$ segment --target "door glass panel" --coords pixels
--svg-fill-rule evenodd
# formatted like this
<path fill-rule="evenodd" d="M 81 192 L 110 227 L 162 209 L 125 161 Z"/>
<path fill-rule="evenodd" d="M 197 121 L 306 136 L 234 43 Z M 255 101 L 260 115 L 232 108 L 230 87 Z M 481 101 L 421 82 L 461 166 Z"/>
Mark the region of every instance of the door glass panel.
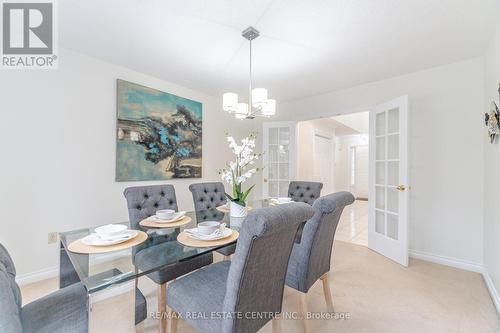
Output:
<path fill-rule="evenodd" d="M 284 180 L 290 179 L 289 178 L 289 164 L 287 163 L 280 163 L 279 166 L 279 179 Z"/>
<path fill-rule="evenodd" d="M 378 113 L 376 116 L 376 136 L 385 135 L 385 112 L 381 112 L 383 113 Z"/>
<path fill-rule="evenodd" d="M 376 208 L 381 209 L 385 209 L 385 187 L 379 186 L 377 186 L 376 189 L 376 198 L 375 200 L 376 204 Z"/>
<path fill-rule="evenodd" d="M 384 212 L 376 211 L 375 222 L 375 230 L 377 233 L 385 235 L 385 214 Z"/>
<path fill-rule="evenodd" d="M 398 216 L 396 215 L 391 214 L 387 214 L 387 236 L 395 240 L 398 240 Z"/>
<path fill-rule="evenodd" d="M 394 186 L 398 186 L 399 184 L 399 162 L 395 161 L 392 161 L 387 163 L 388 167 L 388 185 Z"/>
<path fill-rule="evenodd" d="M 278 144 L 278 128 L 270 128 L 269 131 L 269 144 Z"/>
<path fill-rule="evenodd" d="M 269 165 L 269 178 L 272 179 L 278 179 L 278 164 L 273 163 Z"/>
<path fill-rule="evenodd" d="M 288 192 L 288 187 L 290 176 L 290 168 L 292 164 L 290 160 L 290 150 L 293 146 L 293 138 L 294 132 L 293 127 L 283 124 L 279 127 L 270 127 L 266 129 L 267 140 L 268 142 L 265 152 L 267 160 L 264 166 L 266 169 L 264 183 L 264 192 L 269 197 L 287 196 Z"/>
<path fill-rule="evenodd" d="M 280 197 L 284 197 L 288 196 L 289 181 L 280 181 L 279 184 L 279 195 Z"/>
<path fill-rule="evenodd" d="M 388 111 L 388 133 L 395 133 L 399 132 L 399 110 L 400 109 L 396 108 Z"/>
<path fill-rule="evenodd" d="M 278 146 L 276 145 L 271 145 L 273 146 L 269 146 L 269 161 L 272 162 L 277 162 L 278 160 Z"/>
<path fill-rule="evenodd" d="M 279 195 L 278 181 L 269 180 L 269 196 L 272 197 L 278 197 Z"/>
<path fill-rule="evenodd" d="M 279 129 L 279 144 L 282 145 L 289 145 L 290 137 L 290 132 L 289 128 L 285 127 Z"/>
<path fill-rule="evenodd" d="M 387 188 L 387 210 L 391 212 L 398 213 L 399 211 L 399 192 L 394 188 Z"/>
<path fill-rule="evenodd" d="M 398 159 L 399 157 L 399 135 L 392 135 L 388 136 L 388 154 L 387 158 L 390 159 Z"/>
<path fill-rule="evenodd" d="M 385 160 L 385 137 L 381 137 L 376 139 L 376 160 Z"/>
<path fill-rule="evenodd" d="M 385 162 L 376 162 L 376 176 L 375 183 L 378 184 L 385 184 Z"/>
<path fill-rule="evenodd" d="M 282 162 L 288 162 L 289 160 L 289 149 L 288 145 L 280 145 L 278 149 L 279 161 Z"/>

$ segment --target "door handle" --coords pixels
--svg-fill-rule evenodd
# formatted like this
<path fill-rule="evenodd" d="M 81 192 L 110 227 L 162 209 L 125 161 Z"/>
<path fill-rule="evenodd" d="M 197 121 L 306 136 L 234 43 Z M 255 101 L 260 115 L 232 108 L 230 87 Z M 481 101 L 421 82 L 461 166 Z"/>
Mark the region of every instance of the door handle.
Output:
<path fill-rule="evenodd" d="M 405 191 L 406 189 L 405 185 L 400 185 L 395 188 L 399 191 Z"/>

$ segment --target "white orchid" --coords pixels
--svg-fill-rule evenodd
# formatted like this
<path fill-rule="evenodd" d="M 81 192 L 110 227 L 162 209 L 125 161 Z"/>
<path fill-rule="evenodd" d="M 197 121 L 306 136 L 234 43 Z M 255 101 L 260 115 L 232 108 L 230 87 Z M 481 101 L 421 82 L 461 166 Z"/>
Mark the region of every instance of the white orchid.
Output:
<path fill-rule="evenodd" d="M 242 139 L 240 146 L 232 136 L 227 136 L 227 141 L 231 150 L 236 156 L 236 160 L 228 162 L 225 169 L 219 170 L 219 174 L 221 175 L 221 179 L 231 185 L 233 190 L 233 196 L 225 195 L 231 200 L 239 203 L 245 206 L 245 201 L 249 193 L 253 189 L 254 185 L 245 191 L 242 191 L 241 186 L 244 182 L 251 178 L 255 173 L 259 171 L 259 168 L 252 167 L 261 155 L 254 153 L 256 135 L 252 134 L 250 136 Z"/>

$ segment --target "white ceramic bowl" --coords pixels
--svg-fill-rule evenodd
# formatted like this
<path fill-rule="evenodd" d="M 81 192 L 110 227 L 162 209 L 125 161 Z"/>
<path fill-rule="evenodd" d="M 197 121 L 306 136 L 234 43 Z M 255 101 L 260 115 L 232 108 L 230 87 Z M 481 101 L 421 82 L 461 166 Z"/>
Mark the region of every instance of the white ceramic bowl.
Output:
<path fill-rule="evenodd" d="M 288 197 L 281 197 L 277 198 L 278 202 L 281 203 L 287 203 L 292 201 L 292 198 Z"/>
<path fill-rule="evenodd" d="M 110 237 L 122 234 L 124 232 L 128 229 L 126 225 L 116 224 L 109 224 L 99 227 L 96 228 L 95 231 L 99 236 L 104 237 Z"/>
<path fill-rule="evenodd" d="M 220 222 L 212 221 L 204 221 L 206 222 L 202 222 L 197 225 L 198 231 L 200 234 L 209 235 L 216 231 L 220 226 Z"/>
<path fill-rule="evenodd" d="M 175 211 L 171 209 L 162 209 L 164 210 L 160 210 L 156 211 L 156 217 L 160 219 L 161 220 L 169 220 L 173 218 L 175 213 Z"/>

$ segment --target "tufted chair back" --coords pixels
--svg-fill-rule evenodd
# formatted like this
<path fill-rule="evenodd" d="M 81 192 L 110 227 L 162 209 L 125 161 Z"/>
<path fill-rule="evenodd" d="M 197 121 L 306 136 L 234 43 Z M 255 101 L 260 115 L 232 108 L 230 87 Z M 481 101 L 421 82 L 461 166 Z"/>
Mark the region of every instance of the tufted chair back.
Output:
<path fill-rule="evenodd" d="M 351 193 L 347 192 L 338 192 L 321 197 L 312 204 L 315 212 L 313 217 L 306 223 L 303 230 L 300 243 L 295 243 L 293 247 L 287 271 L 286 284 L 291 287 L 302 292 L 307 293 L 310 287 L 324 274 L 330 270 L 330 262 L 334 237 L 339 220 L 345 206 L 352 204 L 355 199 Z"/>
<path fill-rule="evenodd" d="M 157 210 L 166 209 L 172 209 L 176 211 L 178 210 L 174 185 L 152 185 L 150 186 L 146 186 L 130 187 L 125 189 L 124 194 L 127 201 L 130 223 L 132 229 L 139 229 L 139 222 L 146 218 L 155 214 Z"/>
<path fill-rule="evenodd" d="M 8 252 L 2 244 L 0 244 L 0 332 L 18 333 L 22 333 L 23 329 L 22 330 L 20 311 L 21 313 L 21 296 L 20 289 L 16 282 L 15 283 L 16 272 L 14 264 Z"/>
<path fill-rule="evenodd" d="M 214 209 L 218 206 L 225 204 L 226 202 L 224 185 L 220 182 L 208 182 L 206 183 L 195 183 L 190 185 L 189 189 L 191 192 L 193 197 L 194 205 L 196 212 L 207 210 Z"/>
<path fill-rule="evenodd" d="M 299 226 L 313 216 L 315 209 L 304 203 L 290 203 L 285 205 L 253 210 L 248 216 L 242 226 L 236 247 L 236 251 L 231 262 L 227 279 L 226 290 L 223 306 L 223 313 L 281 313 L 285 277 L 291 249 Z M 222 332 L 256 332 L 272 318 L 244 318 L 229 318 L 222 323 Z"/>
<path fill-rule="evenodd" d="M 208 209 L 210 210 L 205 210 L 197 211 L 196 214 L 196 219 L 197 223 L 203 222 L 206 221 L 221 221 L 224 219 L 225 215 L 224 213 L 219 211 L 216 209 Z"/>
<path fill-rule="evenodd" d="M 288 195 L 293 201 L 300 202 L 304 202 L 310 205 L 312 205 L 316 199 L 320 197 L 321 191 L 323 184 L 319 182 L 294 181 L 293 181 L 289 185 Z"/>

